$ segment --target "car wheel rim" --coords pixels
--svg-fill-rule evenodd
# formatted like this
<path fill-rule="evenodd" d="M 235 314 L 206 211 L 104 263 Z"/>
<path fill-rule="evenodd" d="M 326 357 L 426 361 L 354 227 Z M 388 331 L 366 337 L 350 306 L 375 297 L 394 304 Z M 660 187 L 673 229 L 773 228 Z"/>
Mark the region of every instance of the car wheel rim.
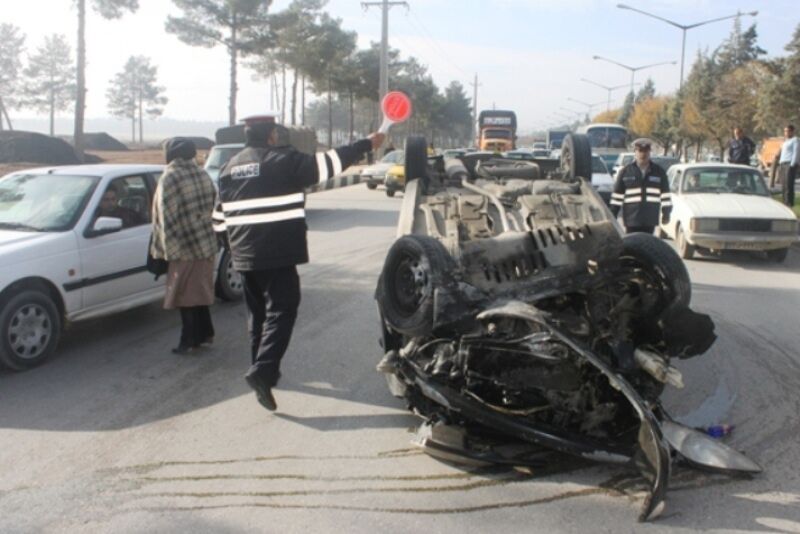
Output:
<path fill-rule="evenodd" d="M 18 357 L 24 359 L 34 359 L 38 357 L 45 351 L 53 333 L 53 324 L 46 310 L 38 304 L 26 304 L 18 309 L 11 318 L 8 330 L 8 342 L 14 354 Z"/>
<path fill-rule="evenodd" d="M 226 276 L 228 287 L 232 290 L 236 292 L 242 291 L 243 285 L 240 273 L 234 269 L 232 259 L 229 259 L 226 270 Z"/>
<path fill-rule="evenodd" d="M 394 292 L 398 305 L 403 312 L 410 314 L 418 309 L 427 292 L 428 282 L 429 278 L 426 270 L 420 258 L 406 256 L 399 264 L 394 275 Z"/>

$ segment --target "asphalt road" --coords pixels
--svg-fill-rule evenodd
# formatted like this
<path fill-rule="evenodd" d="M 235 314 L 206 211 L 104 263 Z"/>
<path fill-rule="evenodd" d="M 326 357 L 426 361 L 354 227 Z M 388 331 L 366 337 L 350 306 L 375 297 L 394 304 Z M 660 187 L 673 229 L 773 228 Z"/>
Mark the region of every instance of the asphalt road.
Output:
<path fill-rule="evenodd" d="M 694 308 L 712 314 L 720 337 L 708 355 L 680 363 L 687 389 L 667 392 L 665 404 L 680 419 L 697 426 L 726 422 L 737 426 L 726 441 L 760 463 L 766 472 L 752 479 L 735 479 L 682 469 L 674 472 L 665 514 L 652 524 L 636 524 L 642 486 L 635 473 L 606 466 L 561 466 L 555 473 L 471 472 L 433 460 L 412 447 L 410 430 L 419 422 L 388 391 L 374 367 L 379 358 L 377 313 L 372 294 L 385 252 L 393 240 L 400 198 L 388 199 L 381 192 L 360 187 L 312 195 L 309 200 L 311 264 L 301 268 L 303 296 L 297 328 L 285 362 L 276 415 L 261 409 L 242 378 L 249 361 L 242 304 L 217 304 L 213 311 L 217 335 L 214 347 L 179 357 L 168 351 L 177 342 L 179 317 L 155 305 L 71 327 L 54 359 L 45 366 L 22 374 L 0 373 L 0 532 L 501 532 L 800 531 L 800 339 L 797 316 L 800 311 L 800 251 L 794 249 L 786 263 L 778 266 L 747 255 L 687 262 L 694 284 Z"/>

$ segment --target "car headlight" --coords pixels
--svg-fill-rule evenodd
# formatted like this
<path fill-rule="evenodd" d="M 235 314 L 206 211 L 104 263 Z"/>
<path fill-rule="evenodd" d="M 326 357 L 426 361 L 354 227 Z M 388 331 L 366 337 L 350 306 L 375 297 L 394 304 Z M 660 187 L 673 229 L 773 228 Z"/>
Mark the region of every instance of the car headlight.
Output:
<path fill-rule="evenodd" d="M 772 232 L 786 232 L 797 233 L 798 222 L 797 220 L 776 220 L 772 222 Z"/>
<path fill-rule="evenodd" d="M 690 229 L 695 232 L 710 232 L 719 230 L 719 219 L 703 218 L 692 218 L 690 224 Z"/>

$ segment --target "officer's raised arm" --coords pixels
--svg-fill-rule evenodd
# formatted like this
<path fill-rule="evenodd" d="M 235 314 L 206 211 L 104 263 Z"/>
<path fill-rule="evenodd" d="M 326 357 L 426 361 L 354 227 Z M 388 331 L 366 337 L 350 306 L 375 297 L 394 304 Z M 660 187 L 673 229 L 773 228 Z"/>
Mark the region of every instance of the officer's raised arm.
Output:
<path fill-rule="evenodd" d="M 295 172 L 304 188 L 323 183 L 339 174 L 347 168 L 358 161 L 367 153 L 380 147 L 385 139 L 385 134 L 379 133 L 372 133 L 368 137 L 355 142 L 355 143 L 312 155 L 297 153 Z"/>

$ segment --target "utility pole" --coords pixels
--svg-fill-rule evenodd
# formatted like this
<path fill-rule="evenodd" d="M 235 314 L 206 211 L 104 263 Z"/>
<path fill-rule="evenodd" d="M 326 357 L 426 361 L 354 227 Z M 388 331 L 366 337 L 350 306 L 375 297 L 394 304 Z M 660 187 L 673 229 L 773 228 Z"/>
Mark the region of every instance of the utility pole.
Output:
<path fill-rule="evenodd" d="M 475 76 L 474 81 L 469 84 L 473 86 L 473 109 L 472 120 L 471 135 L 473 143 L 477 138 L 477 109 L 478 87 L 482 84 L 479 84 L 478 80 L 478 76 L 476 72 Z"/>
<path fill-rule="evenodd" d="M 396 1 L 382 0 L 371 2 L 361 2 L 362 7 L 365 11 L 370 7 L 380 7 L 382 10 L 382 28 L 381 51 L 380 65 L 379 88 L 379 97 L 381 101 L 388 91 L 388 42 L 389 20 L 389 11 L 391 7 L 398 6 L 403 6 L 409 9 L 409 4 L 404 1 Z"/>

